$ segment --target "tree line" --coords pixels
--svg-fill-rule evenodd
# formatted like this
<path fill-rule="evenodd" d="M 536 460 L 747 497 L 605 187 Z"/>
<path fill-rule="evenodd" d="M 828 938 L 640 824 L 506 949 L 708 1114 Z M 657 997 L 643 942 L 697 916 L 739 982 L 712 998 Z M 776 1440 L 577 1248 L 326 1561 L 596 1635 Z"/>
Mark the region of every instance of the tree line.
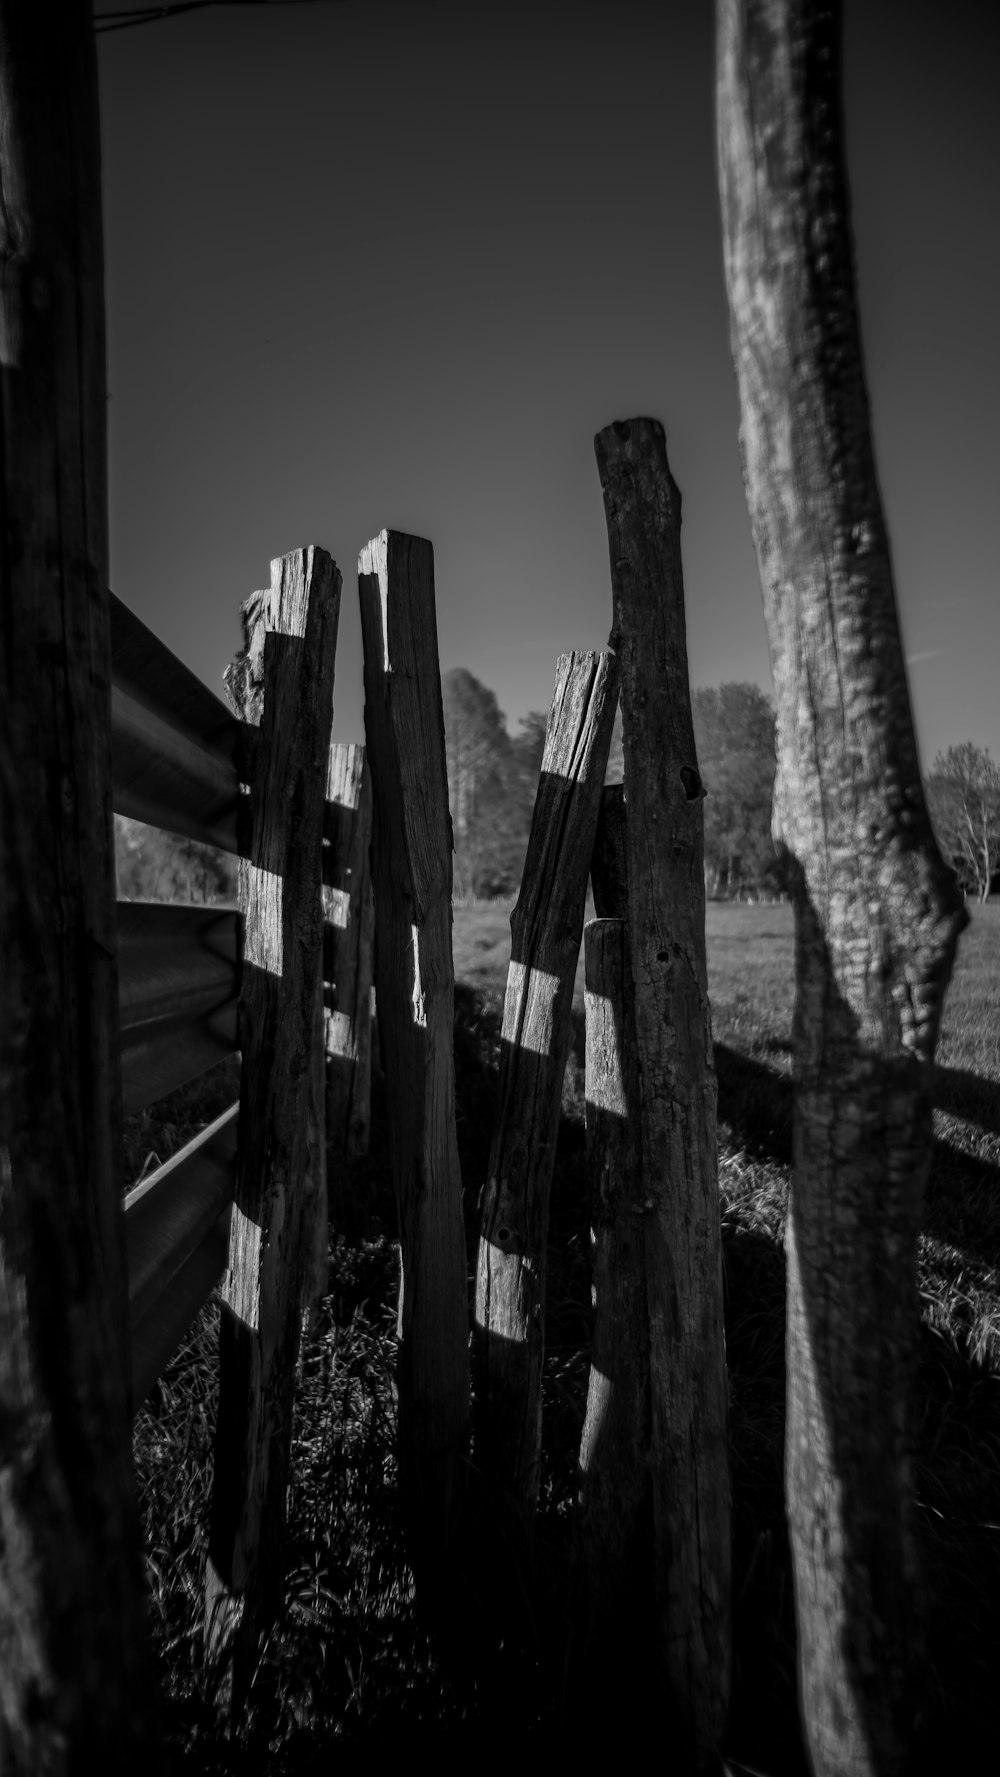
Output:
<path fill-rule="evenodd" d="M 443 675 L 442 686 L 451 810 L 454 834 L 456 895 L 477 897 L 513 893 L 518 887 L 541 767 L 547 717 L 536 710 L 521 719 L 520 732 L 511 737 L 493 692 L 465 668 L 456 668 Z M 732 897 L 745 892 L 780 892 L 780 876 L 769 832 L 775 762 L 773 709 L 767 695 L 755 684 L 732 683 L 691 693 L 698 762 L 708 792 L 705 807 L 706 884 L 710 894 Z M 623 781 L 621 715 L 616 720 L 606 782 Z"/>
<path fill-rule="evenodd" d="M 454 840 L 454 891 L 457 899 L 513 895 L 519 886 L 543 756 L 547 715 L 531 710 L 512 736 L 494 693 L 467 668 L 458 667 L 442 676 L 450 808 Z M 691 692 L 697 758 L 705 787 L 704 836 L 706 891 L 711 899 L 774 896 L 783 892 L 782 870 L 770 836 L 775 764 L 775 715 L 770 697 L 754 683 L 732 682 Z M 956 873 L 964 893 L 985 901 L 1000 871 L 1000 768 L 985 748 L 966 742 L 938 752 L 924 786 L 940 851 Z M 115 816 L 118 897 L 211 904 L 236 900 L 236 860 L 210 847 Z M 620 713 L 615 728 L 606 781 L 620 782 L 624 773 Z"/>

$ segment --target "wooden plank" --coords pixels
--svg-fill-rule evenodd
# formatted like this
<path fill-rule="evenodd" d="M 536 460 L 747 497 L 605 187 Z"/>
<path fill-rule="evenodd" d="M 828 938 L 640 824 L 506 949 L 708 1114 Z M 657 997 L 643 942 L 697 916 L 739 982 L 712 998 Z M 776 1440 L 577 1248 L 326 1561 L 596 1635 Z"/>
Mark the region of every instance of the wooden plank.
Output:
<path fill-rule="evenodd" d="M 91 8 L 84 0 L 0 3 L 0 188 L 2 192 L 3 276 L 0 282 L 0 489 L 3 542 L 0 719 L 0 1712 L 0 1767 L 7 1774 L 162 1767 L 147 1632 L 146 1594 L 132 1468 L 128 1403 L 127 1308 L 120 1184 L 121 1129 L 110 775 L 110 660 L 107 591 L 106 385 L 98 88 Z"/>
<path fill-rule="evenodd" d="M 359 582 L 364 659 L 366 736 L 374 799 L 372 862 L 377 934 L 375 967 L 380 1050 L 387 1091 L 389 1152 L 399 1220 L 402 1270 L 398 1327 L 399 1430 L 402 1474 L 408 1502 L 417 1586 L 432 1603 L 446 1585 L 455 1547 L 448 1534 L 463 1491 L 469 1427 L 468 1319 L 465 1239 L 454 1102 L 454 983 L 451 944 L 452 840 L 448 804 L 431 544 L 423 540 L 384 530 L 360 555 Z"/>
<path fill-rule="evenodd" d="M 118 902 L 119 1005 L 124 1109 L 129 1113 L 156 1101 L 235 1051 L 237 1045 L 236 1006 L 239 979 L 240 923 L 237 910 L 151 903 Z"/>
<path fill-rule="evenodd" d="M 111 595 L 113 805 L 116 812 L 237 853 L 236 814 L 238 789 L 235 761 L 239 725 L 223 703 L 118 599 Z"/>
<path fill-rule="evenodd" d="M 272 561 L 270 591 L 254 594 L 242 608 L 245 646 L 226 675 L 229 692 L 254 743 L 253 794 L 244 798 L 248 825 L 238 879 L 244 939 L 239 1018 L 242 1075 L 236 1190 L 220 1329 L 220 1388 L 206 1589 L 206 1648 L 238 1713 L 261 1643 L 280 1605 L 293 1395 L 303 1302 L 312 1276 L 316 1218 L 326 1219 L 321 976 L 322 924 L 322 838 L 341 577 L 327 552 L 313 546 Z"/>
<path fill-rule="evenodd" d="M 238 1100 L 164 1164 L 128 1192 L 124 1201 L 130 1314 L 133 1328 L 164 1292 L 170 1280 L 201 1243 L 235 1193 L 235 1159 L 239 1104 Z"/>
<path fill-rule="evenodd" d="M 650 1465 L 652 1473 L 653 1549 L 660 1683 L 676 1761 L 691 1772 L 715 1769 L 727 1713 L 730 1660 L 730 1523 L 726 1377 L 715 1113 L 716 1097 L 706 965 L 701 782 L 697 766 L 688 686 L 680 538 L 680 496 L 669 470 L 663 426 L 641 419 L 613 424 L 597 435 L 595 446 L 607 518 L 614 612 L 612 638 L 621 664 L 625 801 L 628 838 L 628 949 L 634 989 L 634 1040 L 638 1077 L 646 1285 L 651 1377 Z"/>
<path fill-rule="evenodd" d="M 544 1356 L 545 1259 L 549 1200 L 564 1076 L 571 1035 L 572 996 L 584 920 L 587 884 L 618 694 L 617 662 L 612 652 L 560 655 L 519 897 L 511 915 L 512 942 L 502 1025 L 498 1107 L 481 1212 L 473 1345 L 476 1381 L 475 1453 L 477 1465 L 503 1494 L 512 1498 L 525 1524 L 530 1524 L 537 1500 L 541 1446 L 541 1375 Z"/>
<path fill-rule="evenodd" d="M 371 778 L 363 745 L 340 744 L 331 746 L 327 780 L 323 859 L 325 1048 L 326 1054 L 326 1125 L 329 1150 L 351 1160 L 368 1152 L 370 1124 L 371 1006 L 374 917 L 370 856 L 372 821 Z"/>

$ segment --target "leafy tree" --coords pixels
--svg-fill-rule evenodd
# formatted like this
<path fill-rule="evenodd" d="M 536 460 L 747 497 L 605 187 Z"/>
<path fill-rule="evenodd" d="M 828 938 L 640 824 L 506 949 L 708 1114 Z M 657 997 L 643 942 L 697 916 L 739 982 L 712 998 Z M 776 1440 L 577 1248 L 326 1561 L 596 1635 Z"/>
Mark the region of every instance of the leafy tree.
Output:
<path fill-rule="evenodd" d="M 527 839 L 533 788 L 527 793 L 536 742 L 533 728 L 513 745 L 495 695 L 466 668 L 454 668 L 442 676 L 442 688 L 449 790 L 455 850 L 454 881 L 456 895 L 506 893 L 518 883 Z"/>
<path fill-rule="evenodd" d="M 753 683 L 728 683 L 716 688 L 702 688 L 692 692 L 692 711 L 699 768 L 706 791 L 704 826 L 706 884 L 709 894 L 731 896 L 750 889 L 778 892 L 782 886 L 781 870 L 771 839 L 771 816 L 775 770 L 775 719 L 772 704 L 763 691 Z M 605 783 L 621 783 L 623 776 L 622 725 L 619 709 L 613 734 Z"/>
<path fill-rule="evenodd" d="M 780 886 L 780 875 L 771 838 L 771 816 L 775 767 L 775 717 L 769 698 L 753 683 L 728 683 L 716 688 L 700 688 L 692 693 L 692 710 L 699 767 L 705 788 L 704 827 L 706 877 L 713 893 L 731 896 L 743 890 Z"/>
<path fill-rule="evenodd" d="M 548 722 L 547 713 L 531 710 L 520 722 L 521 732 L 512 740 L 512 752 L 519 773 L 527 790 L 532 804 L 536 792 L 540 775 Z"/>
<path fill-rule="evenodd" d="M 976 893 L 982 903 L 988 898 L 993 879 L 1000 870 L 1000 769 L 987 750 L 967 742 L 937 754 L 926 788 L 930 813 L 940 848 L 952 864 L 965 893 Z"/>
<path fill-rule="evenodd" d="M 207 904 L 236 900 L 237 860 L 217 849 L 122 816 L 115 815 L 115 843 L 118 896 L 126 900 L 153 900 Z"/>

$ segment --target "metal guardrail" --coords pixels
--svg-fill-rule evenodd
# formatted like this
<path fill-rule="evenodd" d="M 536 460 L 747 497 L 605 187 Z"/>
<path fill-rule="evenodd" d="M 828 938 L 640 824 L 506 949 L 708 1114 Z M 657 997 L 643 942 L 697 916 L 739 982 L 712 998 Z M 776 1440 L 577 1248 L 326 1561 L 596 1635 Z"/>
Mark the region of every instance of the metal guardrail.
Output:
<path fill-rule="evenodd" d="M 240 919 L 236 909 L 164 904 L 120 902 L 118 906 L 119 974 L 123 1102 L 127 1114 L 147 1106 L 213 1066 L 237 1048 L 236 1015 L 241 950 Z"/>
<path fill-rule="evenodd" d="M 236 813 L 239 795 L 234 753 L 241 726 L 227 708 L 119 599 L 111 595 L 113 805 L 116 812 L 237 854 Z"/>
<path fill-rule="evenodd" d="M 140 1405 L 180 1344 L 191 1323 L 225 1269 L 228 1255 L 228 1218 L 234 1194 L 238 1101 L 125 1197 L 125 1212 L 130 1314 L 132 1325 L 132 1376 L 133 1410 Z"/>
<path fill-rule="evenodd" d="M 112 679 L 112 799 L 115 812 L 237 854 L 237 813 L 240 791 L 235 760 L 241 726 L 226 706 L 113 594 L 110 600 Z M 129 1113 L 155 1102 L 236 1050 L 241 932 L 237 910 L 151 903 L 118 903 L 119 991 L 123 1103 Z M 228 1263 L 228 1217 L 235 1187 L 237 1103 L 156 1172 L 129 1191 L 124 1202 L 131 1324 L 133 1408 L 142 1403 Z"/>

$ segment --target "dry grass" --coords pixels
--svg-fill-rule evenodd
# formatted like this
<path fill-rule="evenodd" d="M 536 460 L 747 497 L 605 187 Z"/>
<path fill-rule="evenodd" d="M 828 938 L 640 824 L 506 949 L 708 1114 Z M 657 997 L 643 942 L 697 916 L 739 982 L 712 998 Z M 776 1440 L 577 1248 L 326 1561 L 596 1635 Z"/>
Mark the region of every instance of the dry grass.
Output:
<path fill-rule="evenodd" d="M 462 1756 L 480 1745 L 490 1699 L 452 1691 L 416 1618 L 394 1487 L 393 1309 L 397 1268 L 384 1137 L 341 1187 L 341 1235 L 331 1243 L 331 1280 L 317 1335 L 302 1362 L 290 1507 L 291 1556 L 287 1606 L 261 1662 L 244 1734 L 227 1744 L 206 1697 L 200 1650 L 200 1608 L 213 1417 L 215 1311 L 210 1304 L 136 1420 L 136 1459 L 147 1535 L 154 1620 L 172 1739 L 188 1770 L 295 1771 L 405 1750 Z M 927 1548 L 934 1721 L 924 1740 L 927 1770 L 966 1768 L 986 1736 L 1000 1636 L 1000 1413 L 998 1409 L 1000 1200 L 1000 906 L 974 910 L 948 1003 L 941 1041 L 933 1167 L 919 1267 L 925 1331 L 920 1379 L 923 1425 L 918 1480 Z M 724 1244 L 734 1500 L 735 1664 L 731 1744 L 733 1760 L 777 1777 L 804 1771 L 795 1707 L 793 1610 L 781 1480 L 784 1409 L 784 1222 L 790 1164 L 792 931 L 788 907 L 709 907 L 709 965 L 719 1084 L 721 1209 Z M 505 1728 L 540 1750 L 546 1731 L 557 1751 L 566 1739 L 559 1706 L 575 1464 L 587 1381 L 589 1314 L 588 1218 L 582 1121 L 581 976 L 578 985 L 576 1050 L 568 1070 L 551 1214 L 537 1662 L 504 1697 Z M 509 909 L 494 905 L 455 909 L 458 1137 L 467 1192 L 470 1263 L 475 1239 L 475 1201 L 487 1161 L 499 1048 L 499 1017 L 509 945 Z M 133 1170 L 197 1118 L 196 1092 L 131 1131 Z M 374 1104 L 374 1130 L 384 1130 L 384 1106 Z"/>

